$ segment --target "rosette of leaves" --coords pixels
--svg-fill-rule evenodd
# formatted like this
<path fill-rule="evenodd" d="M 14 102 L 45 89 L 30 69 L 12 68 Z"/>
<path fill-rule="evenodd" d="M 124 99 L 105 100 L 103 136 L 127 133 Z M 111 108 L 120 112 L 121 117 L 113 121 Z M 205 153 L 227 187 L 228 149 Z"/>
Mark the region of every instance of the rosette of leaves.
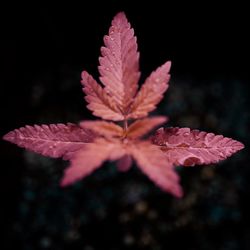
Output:
<path fill-rule="evenodd" d="M 87 72 L 83 71 L 81 81 L 85 95 L 85 99 L 88 103 L 87 108 L 101 120 L 83 121 L 78 124 L 57 124 L 26 126 L 12 131 L 5 135 L 4 139 L 27 149 L 46 156 L 56 158 L 60 157 L 70 161 L 70 166 L 65 171 L 60 185 L 66 186 L 88 175 L 101 166 L 104 161 L 117 161 L 118 170 L 125 171 L 131 167 L 134 159 L 141 171 L 145 174 L 163 190 L 171 193 L 177 197 L 181 197 L 183 192 L 179 182 L 179 177 L 175 171 L 176 165 L 192 166 L 196 164 L 206 164 L 215 163 L 230 156 L 244 147 L 242 143 L 227 137 L 185 128 L 160 128 L 149 139 L 144 138 L 150 131 L 166 122 L 169 118 L 162 116 L 148 117 L 149 112 L 153 111 L 161 100 L 169 85 L 171 62 L 167 62 L 152 72 L 139 89 L 138 81 L 140 77 L 139 64 L 139 54 L 137 48 L 137 41 L 133 30 L 124 13 L 120 12 L 114 17 L 108 34 L 104 38 L 104 45 L 101 49 L 101 55 L 99 59 L 100 84 Z"/>

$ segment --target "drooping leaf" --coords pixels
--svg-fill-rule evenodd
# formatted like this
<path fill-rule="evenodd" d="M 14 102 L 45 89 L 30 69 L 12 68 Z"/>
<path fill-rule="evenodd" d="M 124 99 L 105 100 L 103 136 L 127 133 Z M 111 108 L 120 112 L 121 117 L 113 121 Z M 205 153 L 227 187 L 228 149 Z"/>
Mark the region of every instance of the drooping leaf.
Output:
<path fill-rule="evenodd" d="M 120 146 L 120 141 L 108 141 L 102 138 L 97 140 L 93 143 L 88 144 L 81 150 L 74 154 L 70 161 L 71 161 L 71 165 L 65 170 L 63 178 L 61 182 L 61 186 L 65 186 L 69 185 L 82 178 L 88 175 L 101 166 L 102 163 L 107 160 L 116 160 L 120 158 L 124 155 L 124 150 Z"/>
<path fill-rule="evenodd" d="M 118 163 L 116 164 L 119 171 L 124 172 L 128 171 L 131 168 L 132 164 L 132 157 L 130 155 L 126 155 L 124 156 L 116 162 Z"/>
<path fill-rule="evenodd" d="M 82 71 L 82 80 L 81 82 L 83 86 L 83 90 L 85 94 L 86 94 L 85 99 L 88 103 L 87 108 L 94 112 L 93 113 L 93 114 L 104 119 L 117 121 L 124 120 L 124 116 L 119 109 L 116 104 L 112 97 L 108 95 L 104 89 L 95 81 L 91 75 L 89 75 L 86 71 Z"/>
<path fill-rule="evenodd" d="M 176 165 L 192 166 L 196 164 L 208 164 L 215 163 L 221 160 L 225 159 L 245 147 L 243 144 L 237 141 L 230 138 L 224 137 L 221 135 L 216 135 L 212 133 L 208 133 L 197 130 L 191 130 L 188 128 L 175 128 L 160 128 L 152 138 L 153 143 L 161 147 L 162 151 L 166 154 L 168 160 L 172 162 Z"/>
<path fill-rule="evenodd" d="M 182 197 L 183 193 L 182 194 L 182 189 L 179 183 L 179 178 L 174 169 L 173 164 L 167 161 L 166 158 L 162 152 L 157 146 L 152 144 L 148 142 L 140 142 L 130 148 L 131 152 L 139 167 L 142 171 L 145 174 L 154 182 L 165 191 L 169 192 L 178 197 Z"/>
<path fill-rule="evenodd" d="M 149 112 L 155 109 L 157 104 L 162 100 L 163 96 L 163 95 L 168 88 L 169 87 L 168 83 L 170 79 L 170 75 L 169 73 L 171 65 L 171 61 L 168 61 L 151 74 L 146 80 L 137 94 L 133 103 L 128 117 L 131 118 L 136 119 L 141 118 L 147 116 Z"/>
<path fill-rule="evenodd" d="M 30 126 L 26 126 L 15 130 L 10 132 L 3 137 L 3 139 L 18 145 L 19 146 L 40 154 L 54 158 L 63 157 L 68 160 L 72 154 L 72 153 L 82 148 L 87 144 L 91 142 L 96 138 L 95 134 L 86 129 L 81 128 L 77 125 L 69 123 L 67 125 L 63 124 L 38 125 Z"/>
<path fill-rule="evenodd" d="M 137 90 L 138 86 L 138 80 L 140 76 L 139 67 L 139 54 L 137 51 L 137 43 L 135 35 L 134 37 L 134 32 L 124 13 L 120 11 L 114 18 L 111 26 L 109 30 L 109 34 L 104 37 L 104 41 L 105 47 L 101 47 L 101 53 L 102 55 L 99 59 L 100 65 L 98 68 L 101 75 L 100 80 L 105 85 L 105 89 L 112 97 L 119 106 L 123 113 L 126 113 L 128 106 L 131 102 Z"/>
<path fill-rule="evenodd" d="M 164 116 L 154 116 L 156 117 L 143 118 L 145 119 L 138 120 L 131 124 L 128 128 L 127 136 L 131 138 L 139 138 L 145 135 L 151 131 L 153 129 L 158 126 L 163 124 L 163 123 L 167 122 L 168 118 Z"/>
<path fill-rule="evenodd" d="M 80 122 L 80 126 L 87 129 L 91 130 L 100 135 L 107 137 L 121 137 L 123 134 L 123 128 L 116 124 L 112 122 L 108 122 L 100 120 L 95 120 L 97 121 L 84 121 Z"/>

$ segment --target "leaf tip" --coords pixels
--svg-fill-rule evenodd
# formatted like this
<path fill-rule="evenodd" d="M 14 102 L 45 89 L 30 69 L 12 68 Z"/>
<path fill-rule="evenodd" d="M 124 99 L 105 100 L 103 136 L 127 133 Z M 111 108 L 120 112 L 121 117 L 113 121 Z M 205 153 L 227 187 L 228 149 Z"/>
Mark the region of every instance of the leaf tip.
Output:
<path fill-rule="evenodd" d="M 165 116 L 160 116 L 159 115 L 158 120 L 160 123 L 165 123 L 169 121 L 169 117 Z"/>
<path fill-rule="evenodd" d="M 173 191 L 173 195 L 174 194 L 176 198 L 182 198 L 184 194 L 183 190 L 181 186 L 176 187 Z"/>
<path fill-rule="evenodd" d="M 15 138 L 15 133 L 16 132 L 12 131 L 8 133 L 3 136 L 2 139 L 6 141 L 13 142 L 14 142 Z"/>
<path fill-rule="evenodd" d="M 171 61 L 167 61 L 163 66 L 165 68 L 166 72 L 168 72 L 169 73 L 172 63 Z"/>
<path fill-rule="evenodd" d="M 245 145 L 242 143 L 238 141 L 237 140 L 237 144 L 235 146 L 236 152 L 241 150 L 245 148 Z"/>
<path fill-rule="evenodd" d="M 72 180 L 68 179 L 70 178 L 64 177 L 63 178 L 60 183 L 60 187 L 64 188 L 70 185 L 71 183 L 72 185 Z"/>
<path fill-rule="evenodd" d="M 233 154 L 245 148 L 245 145 L 242 143 L 236 140 L 233 140 L 232 138 L 232 150 L 231 154 Z"/>
<path fill-rule="evenodd" d="M 245 145 L 243 143 L 239 142 L 238 146 L 239 150 L 241 150 L 245 148 Z"/>
<path fill-rule="evenodd" d="M 82 71 L 81 76 L 82 81 L 86 79 L 88 75 L 87 71 L 83 70 L 85 71 Z"/>
<path fill-rule="evenodd" d="M 114 20 L 119 20 L 124 19 L 122 20 L 126 19 L 127 21 L 126 15 L 124 11 L 121 11 L 119 12 L 115 15 Z"/>

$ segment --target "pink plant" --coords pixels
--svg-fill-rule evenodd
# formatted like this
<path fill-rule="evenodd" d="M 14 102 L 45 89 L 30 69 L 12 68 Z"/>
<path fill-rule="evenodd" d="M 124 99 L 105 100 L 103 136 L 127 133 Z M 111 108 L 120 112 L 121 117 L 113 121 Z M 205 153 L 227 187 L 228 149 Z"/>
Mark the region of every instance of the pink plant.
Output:
<path fill-rule="evenodd" d="M 92 111 L 94 115 L 100 117 L 104 120 L 83 121 L 78 125 L 69 123 L 65 125 L 59 124 L 26 126 L 8 133 L 2 138 L 19 146 L 43 155 L 56 158 L 61 157 L 70 161 L 70 166 L 66 169 L 61 182 L 62 187 L 68 185 L 86 176 L 99 167 L 107 160 L 117 161 L 118 170 L 127 171 L 132 166 L 132 160 L 135 160 L 139 168 L 153 181 L 165 191 L 169 192 L 178 197 L 182 196 L 183 192 L 179 182 L 179 178 L 174 169 L 176 165 L 191 166 L 195 164 L 206 164 L 215 163 L 228 157 L 245 147 L 243 144 L 230 138 L 187 128 L 159 128 L 149 140 L 142 139 L 149 131 L 168 121 L 166 116 L 147 117 L 150 111 L 154 110 L 168 88 L 170 76 L 169 72 L 171 63 L 167 62 L 152 72 L 140 89 L 138 89 L 138 81 L 140 76 L 139 67 L 139 54 L 137 50 L 137 42 L 132 29 L 124 13 L 118 13 L 113 20 L 108 35 L 103 38 L 105 46 L 101 48 L 100 66 L 99 67 L 101 85 L 95 81 L 93 77 L 84 70 L 82 74 L 82 84 L 88 109 Z M 121 121 L 123 126 L 105 120 Z"/>

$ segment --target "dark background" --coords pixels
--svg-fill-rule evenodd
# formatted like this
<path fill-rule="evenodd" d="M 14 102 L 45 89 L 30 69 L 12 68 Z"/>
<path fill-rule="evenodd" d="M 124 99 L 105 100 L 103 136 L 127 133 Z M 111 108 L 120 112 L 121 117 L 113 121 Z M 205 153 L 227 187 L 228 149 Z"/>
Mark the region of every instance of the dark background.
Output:
<path fill-rule="evenodd" d="M 167 2 L 136 3 L 117 1 L 85 1 L 80 4 L 72 3 L 61 3 L 55 6 L 37 2 L 29 5 L 12 3 L 1 7 L 1 92 L 1 136 L 9 131 L 27 124 L 40 124 L 64 122 L 78 122 L 83 119 L 91 119 L 91 113 L 87 111 L 79 83 L 81 70 L 86 69 L 97 78 L 98 74 L 97 70 L 99 51 L 103 37 L 107 32 L 113 16 L 119 11 L 123 10 L 134 28 L 138 39 L 142 77 L 141 83 L 150 72 L 167 60 L 173 61 L 171 85 L 156 114 L 164 114 L 170 117 L 169 126 L 187 126 L 220 134 L 242 141 L 247 146 L 244 150 L 220 164 L 202 167 L 179 169 L 185 194 L 184 199 L 178 200 L 160 190 L 135 168 L 125 174 L 117 172 L 113 164 L 108 163 L 94 174 L 66 189 L 62 189 L 57 185 L 67 164 L 60 160 L 53 160 L 33 154 L 1 140 L 1 203 L 0 224 L 4 232 L 0 249 L 80 249 L 84 250 L 105 249 L 182 249 L 227 250 L 250 249 L 249 204 L 249 125 L 249 15 L 246 7 L 238 2 L 221 6 L 207 2 L 195 5 L 179 3 L 176 7 Z"/>

